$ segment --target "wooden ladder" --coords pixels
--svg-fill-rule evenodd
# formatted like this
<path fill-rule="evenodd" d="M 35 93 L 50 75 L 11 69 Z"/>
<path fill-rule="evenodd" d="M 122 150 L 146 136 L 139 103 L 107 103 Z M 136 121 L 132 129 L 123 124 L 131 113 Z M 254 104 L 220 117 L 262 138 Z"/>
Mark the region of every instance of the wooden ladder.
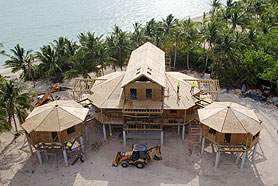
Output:
<path fill-rule="evenodd" d="M 189 127 L 190 146 L 190 147 L 189 151 L 190 150 L 192 153 L 195 148 L 195 150 L 197 149 L 199 153 L 201 149 L 201 126 L 199 121 L 194 120 L 190 122 Z"/>

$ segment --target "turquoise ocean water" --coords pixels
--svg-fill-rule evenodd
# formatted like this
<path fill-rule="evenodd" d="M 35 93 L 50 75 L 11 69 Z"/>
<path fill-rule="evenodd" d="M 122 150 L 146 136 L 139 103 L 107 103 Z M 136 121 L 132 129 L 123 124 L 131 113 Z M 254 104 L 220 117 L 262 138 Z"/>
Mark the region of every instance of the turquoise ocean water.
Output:
<path fill-rule="evenodd" d="M 116 24 L 125 30 L 131 30 L 134 22 L 139 22 L 144 23 L 152 18 L 159 20 L 172 13 L 176 18 L 184 18 L 188 16 L 194 17 L 202 14 L 210 10 L 210 0 L 39 0 L 0 0 L 0 43 L 4 43 L 4 49 L 7 51 L 18 43 L 27 50 L 38 50 L 43 45 L 47 44 L 60 36 L 66 37 L 70 39 L 77 40 L 77 35 L 83 32 L 91 31 L 99 35 L 111 32 L 113 25 Z M 0 65 L 5 59 L 3 56 L 0 56 Z M 222 3 L 226 2 L 222 0 Z"/>

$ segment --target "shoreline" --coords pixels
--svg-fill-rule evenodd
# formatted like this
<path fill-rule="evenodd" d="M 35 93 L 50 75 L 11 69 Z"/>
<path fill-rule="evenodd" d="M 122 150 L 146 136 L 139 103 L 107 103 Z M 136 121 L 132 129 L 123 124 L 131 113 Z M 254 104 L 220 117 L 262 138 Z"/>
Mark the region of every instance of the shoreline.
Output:
<path fill-rule="evenodd" d="M 8 67 L 6 68 L 3 63 L 2 65 L 1 63 L 0 68 L 0 73 L 5 79 L 10 80 L 14 79 L 18 79 L 22 71 L 19 71 L 14 73 L 12 72 L 12 68 Z M 194 17 L 188 16 L 186 17 L 190 17 L 192 21 L 196 22 L 201 21 L 202 21 L 203 15 L 202 13 L 202 15 L 192 16 Z M 182 19 L 186 19 L 184 18 L 179 18 Z M 205 13 L 208 14 L 208 12 Z"/>

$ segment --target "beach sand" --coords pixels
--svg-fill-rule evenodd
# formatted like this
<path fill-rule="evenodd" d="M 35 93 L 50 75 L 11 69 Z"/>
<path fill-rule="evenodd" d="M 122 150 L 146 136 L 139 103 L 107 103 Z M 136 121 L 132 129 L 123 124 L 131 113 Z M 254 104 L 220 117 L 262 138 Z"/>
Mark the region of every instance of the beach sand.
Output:
<path fill-rule="evenodd" d="M 13 137 L 13 132 L 0 133 L 0 185 L 7 185 L 11 186 L 24 185 L 38 185 L 42 186 L 47 185 L 83 186 L 87 185 L 94 186 L 128 186 L 132 185 L 161 186 L 173 186 L 200 185 L 204 186 L 231 185 L 277 185 L 278 183 L 278 144 L 277 136 L 278 124 L 278 109 L 272 105 L 267 105 L 259 103 L 249 98 L 239 98 L 238 94 L 239 90 L 231 90 L 230 93 L 220 94 L 220 101 L 232 101 L 238 103 L 255 110 L 255 112 L 262 121 L 264 128 L 261 133 L 258 147 L 254 163 L 251 159 L 253 153 L 249 151 L 248 157 L 243 171 L 239 169 L 239 165 L 235 165 L 235 154 L 222 153 L 219 168 L 214 169 L 215 155 L 209 142 L 207 142 L 204 155 L 196 152 L 190 153 L 188 144 L 189 138 L 187 135 L 183 142 L 177 134 L 177 129 L 165 129 L 164 135 L 164 145 L 162 149 L 162 154 L 163 160 L 150 163 L 141 171 L 133 166 L 126 168 L 111 166 L 114 156 L 117 151 L 130 151 L 132 144 L 145 144 L 150 147 L 161 142 L 158 140 L 127 140 L 127 147 L 123 147 L 123 142 L 121 130 L 113 129 L 113 135 L 105 142 L 103 141 L 102 128 L 98 123 L 92 122 L 89 123 L 89 142 L 85 141 L 85 163 L 79 162 L 72 166 L 65 167 L 62 152 L 56 152 L 57 156 L 57 162 L 53 156 L 48 160 L 44 160 L 44 165 L 39 165 L 36 153 L 32 155 L 28 152 L 28 146 L 24 135 L 19 136 L 15 141 Z M 40 82 L 35 89 L 29 88 L 28 90 L 33 92 L 46 90 L 53 84 L 49 81 L 44 81 L 44 83 Z M 67 90 L 60 92 L 55 92 L 64 99 L 71 99 L 71 91 Z M 97 153 L 90 146 L 95 142 L 102 139 L 102 145 Z M 70 86 L 72 81 L 67 81 L 59 86 Z M 27 81 L 27 85 L 31 88 L 32 83 Z M 106 73 L 112 72 L 112 69 L 107 69 Z M 70 159 L 70 163 L 74 160 Z"/>

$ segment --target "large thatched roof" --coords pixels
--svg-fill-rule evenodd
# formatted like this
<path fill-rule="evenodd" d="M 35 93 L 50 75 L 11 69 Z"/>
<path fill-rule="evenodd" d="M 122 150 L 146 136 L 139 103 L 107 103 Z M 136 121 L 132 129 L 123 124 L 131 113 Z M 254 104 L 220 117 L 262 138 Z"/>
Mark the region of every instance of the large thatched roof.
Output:
<path fill-rule="evenodd" d="M 80 123 L 84 121 L 89 109 L 85 108 L 81 105 L 77 103 L 73 100 L 58 100 L 38 107 L 33 110 L 26 119 L 22 126 L 25 130 L 29 133 L 33 131 L 48 132 L 59 132 L 69 128 Z"/>
<path fill-rule="evenodd" d="M 91 90 L 93 94 L 86 96 L 96 107 L 104 109 L 123 109 L 123 90 L 124 86 L 136 80 L 142 76 L 144 76 L 153 82 L 165 88 L 164 109 L 189 109 L 195 105 L 194 97 L 190 94 L 191 86 L 186 80 L 192 80 L 197 79 L 178 72 L 165 72 L 165 56 L 164 52 L 152 44 L 148 42 L 138 48 L 132 52 L 127 69 L 127 71 L 116 72 L 97 78 L 100 79 L 96 81 Z M 157 105 L 161 106 L 161 104 L 152 103 L 148 100 L 148 106 L 153 108 L 157 108 Z M 180 92 L 177 96 L 177 85 L 178 81 L 180 84 Z M 193 93 L 198 93 L 200 89 L 195 88 Z M 138 105 L 138 108 L 143 102 Z"/>
<path fill-rule="evenodd" d="M 254 135 L 259 132 L 262 128 L 261 122 L 257 117 L 253 110 L 240 105 L 236 103 L 228 102 L 214 102 L 206 107 L 198 110 L 200 122 L 209 127 L 214 129 L 219 132 L 224 133 L 250 133 Z"/>
<path fill-rule="evenodd" d="M 131 55 L 127 68 L 125 77 L 124 78 L 121 86 L 123 87 L 129 83 L 143 76 L 147 77 L 147 78 L 163 87 L 165 87 L 166 80 L 165 75 L 165 53 L 160 49 L 154 45 L 149 42 L 147 42 L 132 52 Z"/>

